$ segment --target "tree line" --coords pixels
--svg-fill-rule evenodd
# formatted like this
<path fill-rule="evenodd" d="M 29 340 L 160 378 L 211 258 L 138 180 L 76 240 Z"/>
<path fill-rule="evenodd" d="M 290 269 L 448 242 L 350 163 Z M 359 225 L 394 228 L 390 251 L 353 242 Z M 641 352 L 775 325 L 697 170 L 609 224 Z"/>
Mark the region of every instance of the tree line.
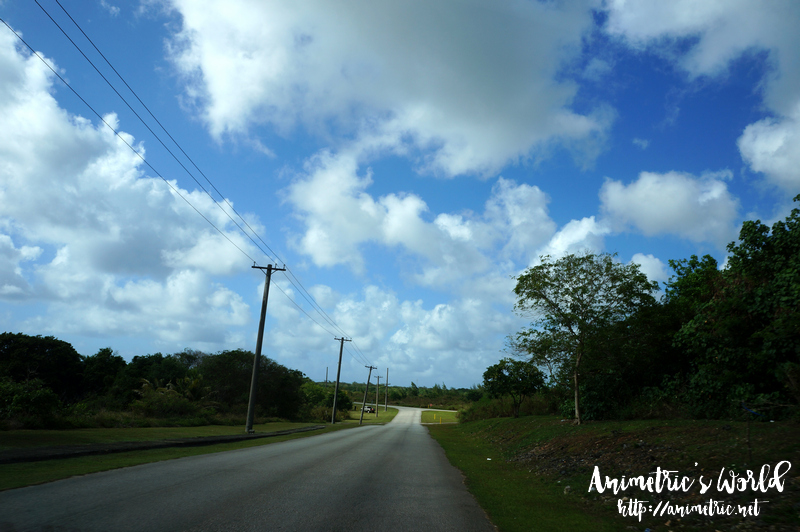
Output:
<path fill-rule="evenodd" d="M 212 354 L 190 349 L 167 355 L 159 353 L 133 357 L 129 362 L 108 347 L 90 356 L 82 356 L 69 343 L 51 336 L 46 337 L 6 332 L 0 335 L 0 428 L 53 428 L 163 424 L 243 423 L 248 404 L 254 354 L 246 349 L 227 350 Z M 256 417 L 263 419 L 276 418 L 301 421 L 330 422 L 333 403 L 333 383 L 316 383 L 298 370 L 290 369 L 266 357 L 261 358 Z M 476 399 L 483 394 L 474 390 L 449 388 L 443 383 L 428 387 L 418 386 L 412 382 L 410 387 L 390 386 L 388 395 L 391 402 L 420 406 L 431 404 L 461 406 L 471 398 Z M 356 402 L 362 402 L 365 382 L 342 383 L 337 400 L 337 419 L 344 420 Z M 366 401 L 374 403 L 375 385 L 373 381 Z M 385 389 L 381 386 L 379 403 L 386 399 Z"/>
<path fill-rule="evenodd" d="M 729 418 L 754 410 L 767 419 L 797 415 L 800 398 L 800 209 L 794 208 L 789 216 L 769 227 L 757 220 L 744 222 L 737 241 L 727 245 L 728 257 L 722 268 L 711 255 L 668 261 L 675 274 L 664 284 L 662 297 L 656 298 L 660 286 L 648 280 L 637 264 L 623 265 L 610 254 L 571 254 L 556 260 L 547 256 L 517 277 L 515 312 L 531 319 L 530 325 L 508 338 L 507 350 L 518 358 L 505 358 L 484 373 L 484 387 L 491 397 L 511 397 L 511 413 L 518 416 L 523 403 L 544 411 L 574 418 L 578 424 L 585 419 L 659 417 Z"/>
<path fill-rule="evenodd" d="M 80 356 L 69 343 L 50 336 L 45 337 L 6 332 L 0 335 L 0 422 L 7 427 L 44 427 L 92 424 L 89 418 L 101 412 L 127 412 L 139 418 L 159 418 L 192 420 L 196 423 L 218 422 L 223 418 L 235 422 L 246 413 L 254 356 L 252 352 L 239 349 L 210 354 L 190 349 L 167 355 L 159 353 L 133 357 L 129 363 L 110 348 L 104 348 L 90 356 Z M 288 368 L 266 357 L 261 358 L 256 414 L 261 418 L 278 418 L 294 420 L 330 420 L 332 393 L 317 386 L 300 371 Z M 346 410 L 351 404 L 346 396 L 341 394 L 337 410 Z"/>

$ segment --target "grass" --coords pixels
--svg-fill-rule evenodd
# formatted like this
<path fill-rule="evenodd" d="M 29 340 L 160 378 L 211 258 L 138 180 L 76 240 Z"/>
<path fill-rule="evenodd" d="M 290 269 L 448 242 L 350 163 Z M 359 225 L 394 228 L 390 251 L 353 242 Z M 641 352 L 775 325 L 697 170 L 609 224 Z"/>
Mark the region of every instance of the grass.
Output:
<path fill-rule="evenodd" d="M 180 447 L 140 451 L 136 451 L 63 459 L 0 465 L 0 490 L 4 490 L 38 484 L 80 475 L 171 459 L 245 448 L 316 435 L 326 432 L 352 428 L 353 424 L 341 423 L 321 430 L 266 438 L 198 447 Z M 147 441 L 163 439 L 233 434 L 242 434 L 243 427 L 208 426 L 204 427 L 169 428 L 83 429 L 64 431 L 9 431 L 0 433 L 4 448 L 25 447 L 60 444 L 103 443 L 118 441 Z M 316 424 L 312 423 L 269 423 L 254 426 L 255 432 L 271 432 Z"/>
<path fill-rule="evenodd" d="M 100 428 L 57 430 L 13 430 L 0 432 L 0 451 L 17 448 L 23 448 L 43 446 L 73 445 L 133 441 L 152 441 L 168 439 L 243 434 L 245 426 L 232 426 L 210 425 L 209 426 L 183 427 L 112 428 Z M 271 432 L 309 426 L 318 425 L 318 423 L 299 423 L 277 422 L 253 426 L 257 432 Z"/>
<path fill-rule="evenodd" d="M 164 460 L 244 448 L 311 436 L 326 432 L 357 427 L 360 412 L 349 412 L 349 420 L 317 431 L 198 447 L 181 447 L 141 451 L 136 451 L 63 459 L 0 465 L 0 490 L 10 489 L 57 480 L 69 477 Z M 152 441 L 183 438 L 240 434 L 244 432 L 244 426 L 209 425 L 192 427 L 101 428 L 62 430 L 13 430 L 0 432 L 0 451 L 19 448 L 131 441 Z M 319 425 L 319 423 L 298 423 L 274 422 L 254 426 L 256 433 L 272 432 L 308 426 Z M 399 411 L 390 407 L 387 412 L 379 409 L 377 419 L 375 414 L 364 414 L 364 424 L 383 424 L 392 420 Z"/>
<path fill-rule="evenodd" d="M 617 496 L 587 492 L 595 464 L 603 477 L 613 477 L 647 475 L 657 467 L 676 471 L 691 478 L 717 479 L 722 468 L 740 473 L 753 469 L 757 478 L 762 465 L 787 460 L 794 464 L 800 463 L 800 425 L 794 422 L 751 424 L 749 447 L 746 422 L 677 420 L 663 421 L 618 421 L 592 422 L 579 426 L 547 415 L 485 420 L 451 425 L 430 425 L 430 433 L 439 441 L 452 463 L 463 471 L 469 488 L 500 530 L 618 530 L 633 527 L 639 530 L 728 530 L 741 524 L 741 517 L 708 518 L 695 515 L 681 519 L 648 515 L 640 522 L 634 517 L 619 517 L 616 502 L 625 496 L 653 501 L 669 500 L 674 504 L 701 504 L 712 498 L 734 504 L 746 504 L 756 499 L 769 501 L 760 517 L 747 517 L 749 527 L 797 531 L 800 520 L 795 506 L 800 492 L 800 476 L 795 468 L 786 475 L 785 491 L 769 490 L 767 494 L 750 492 L 730 494 L 715 489 L 700 496 L 698 481 L 688 493 L 672 492 L 653 494 L 633 488 Z"/>
<path fill-rule="evenodd" d="M 502 531 L 535 531 L 540 532 L 574 530 L 617 531 L 621 528 L 618 523 L 596 512 L 585 512 L 577 502 L 563 494 L 563 487 L 532 477 L 527 471 L 505 461 L 499 449 L 490 444 L 466 438 L 456 425 L 433 425 L 429 427 L 431 434 L 444 449 L 450 462 L 465 474 L 467 487 L 487 513 L 494 524 Z"/>
<path fill-rule="evenodd" d="M 375 413 L 370 414 L 365 412 L 363 416 L 363 424 L 381 424 L 390 422 L 396 416 L 399 411 L 398 409 L 389 407 L 385 413 L 382 406 L 377 409 L 377 418 Z M 361 414 L 359 409 L 354 411 L 349 411 L 349 419 L 344 423 L 353 423 L 358 424 Z"/>
<path fill-rule="evenodd" d="M 423 411 L 421 414 L 421 423 L 458 423 L 458 412 L 454 411 L 453 412 L 445 411 L 447 412 L 437 411 Z"/>

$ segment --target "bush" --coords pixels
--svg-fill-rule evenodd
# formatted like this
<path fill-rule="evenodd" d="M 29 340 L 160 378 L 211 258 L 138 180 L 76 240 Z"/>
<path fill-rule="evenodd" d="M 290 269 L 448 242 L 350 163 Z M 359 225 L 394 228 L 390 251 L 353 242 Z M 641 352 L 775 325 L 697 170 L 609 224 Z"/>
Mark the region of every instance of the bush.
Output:
<path fill-rule="evenodd" d="M 311 421 L 315 421 L 327 423 L 331 422 L 331 414 L 332 408 L 324 406 L 316 406 L 311 409 L 310 418 Z M 338 407 L 338 400 L 337 403 L 337 409 L 336 422 L 342 422 L 349 419 L 349 410 L 340 410 Z"/>
<path fill-rule="evenodd" d="M 147 417 L 176 417 L 197 414 L 200 409 L 197 405 L 193 403 L 173 390 L 168 390 L 163 392 L 155 391 L 149 391 L 144 393 L 141 399 L 133 402 L 131 406 L 134 413 Z"/>
<path fill-rule="evenodd" d="M 49 388 L 43 385 L 42 381 L 37 379 L 18 383 L 7 379 L 0 381 L 0 420 L 15 420 L 22 423 L 25 427 L 34 428 L 46 425 L 52 422 L 61 407 L 61 403 L 57 395 Z"/>

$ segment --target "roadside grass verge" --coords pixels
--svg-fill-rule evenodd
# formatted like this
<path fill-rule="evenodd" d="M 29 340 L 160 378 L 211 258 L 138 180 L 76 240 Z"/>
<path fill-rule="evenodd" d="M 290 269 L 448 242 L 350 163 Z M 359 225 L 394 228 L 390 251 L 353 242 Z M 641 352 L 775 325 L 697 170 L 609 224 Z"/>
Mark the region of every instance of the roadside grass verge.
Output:
<path fill-rule="evenodd" d="M 0 451 L 16 448 L 23 448 L 45 446 L 72 445 L 135 441 L 151 441 L 184 438 L 244 434 L 244 426 L 206 425 L 208 426 L 184 427 L 111 428 L 97 428 L 58 430 L 13 430 L 0 432 Z M 253 426 L 256 432 L 271 432 L 316 425 L 320 423 L 305 423 L 275 422 Z"/>
<path fill-rule="evenodd" d="M 458 416 L 458 412 L 426 411 L 421 412 L 421 423 L 456 423 L 459 421 Z"/>
<path fill-rule="evenodd" d="M 548 416 L 530 416 L 518 418 L 500 418 L 450 425 L 429 425 L 430 433 L 443 447 L 451 462 L 465 474 L 468 487 L 501 531 L 524 530 L 663 530 L 737 530 L 764 529 L 797 531 L 800 524 L 797 508 L 800 497 L 800 424 L 795 422 L 751 423 L 749 434 L 746 422 L 679 420 L 651 420 L 590 422 L 580 426 Z M 668 514 L 656 517 L 647 513 L 640 522 L 636 517 L 620 517 L 617 504 L 624 497 L 648 501 L 655 507 L 659 501 L 669 501 L 672 507 L 703 504 L 711 499 L 733 505 L 749 505 L 756 498 L 765 502 L 760 516 L 705 516 L 695 513 L 682 517 Z M 599 468 L 601 479 L 641 476 L 646 477 L 658 467 L 695 480 L 688 492 L 663 490 L 660 494 L 631 488 L 616 495 L 609 489 L 601 494 L 588 491 L 594 466 Z M 723 469 L 725 480 L 731 470 L 741 475 L 752 469 L 757 479 L 763 464 L 772 465 L 784 460 L 790 461 L 792 468 L 784 478 L 784 490 L 734 492 L 718 491 L 717 482 Z M 699 477 L 714 484 L 706 494 L 700 494 Z"/>
<path fill-rule="evenodd" d="M 619 524 L 605 516 L 583 511 L 579 504 L 572 498 L 563 496 L 563 487 L 534 477 L 527 471 L 505 461 L 500 450 L 491 444 L 468 437 L 455 425 L 431 425 L 428 430 L 443 448 L 450 462 L 466 476 L 466 485 L 493 522 L 501 531 L 533 531 L 542 532 L 576 530 L 588 530 L 600 532 L 621 530 Z"/>
<path fill-rule="evenodd" d="M 70 477 L 165 460 L 246 448 L 290 440 L 355 427 L 351 424 L 341 423 L 321 430 L 301 433 L 197 447 L 179 447 L 118 453 L 51 460 L 0 465 L 0 491 L 58 480 Z M 243 427 L 200 427 L 157 429 L 82 429 L 72 431 L 10 431 L 15 432 L 77 432 L 92 431 L 93 435 L 74 435 L 71 441 L 60 440 L 57 444 L 102 443 L 118 441 L 148 441 L 164 439 L 236 434 L 243 433 Z M 270 423 L 253 426 L 257 434 L 314 425 L 314 423 Z M 37 442 L 47 441 L 47 436 L 38 440 L 33 436 L 27 434 L 27 438 L 17 438 L 17 446 L 37 446 Z M 8 433 L 0 433 L 4 441 Z M 38 445 L 53 445 L 52 441 Z M 125 431 L 132 431 L 131 435 L 125 435 Z M 162 431 L 159 437 L 155 431 Z"/>
<path fill-rule="evenodd" d="M 363 418 L 363 424 L 381 424 L 391 422 L 400 410 L 390 407 L 385 413 L 382 406 L 377 409 L 377 418 L 375 413 L 370 414 L 365 412 Z M 350 424 L 354 423 L 358 425 L 361 414 L 360 410 L 348 411 L 349 419 L 343 422 L 346 424 Z"/>

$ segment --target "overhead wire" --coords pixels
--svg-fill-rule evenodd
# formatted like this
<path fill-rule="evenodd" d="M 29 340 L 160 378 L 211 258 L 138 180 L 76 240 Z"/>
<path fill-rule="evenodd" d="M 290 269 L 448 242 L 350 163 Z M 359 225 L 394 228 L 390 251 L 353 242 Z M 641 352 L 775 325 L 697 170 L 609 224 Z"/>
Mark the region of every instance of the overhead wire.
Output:
<path fill-rule="evenodd" d="M 82 97 L 48 62 L 25 41 L 4 19 L 0 18 L 0 20 L 40 61 L 60 79 L 63 84 L 69 88 L 71 92 L 83 102 L 114 134 L 118 138 L 135 154 L 160 178 L 169 186 L 172 191 L 180 197 L 206 221 L 235 247 L 243 254 L 251 260 L 255 260 L 236 244 L 183 195 L 165 178 L 141 154 Z"/>
<path fill-rule="evenodd" d="M 76 27 L 92 46 L 148 113 L 170 139 L 198 172 L 203 176 L 208 183 L 235 214 L 242 220 L 245 225 L 264 245 L 275 257 L 275 262 L 281 261 L 277 253 L 271 248 L 238 212 L 223 194 L 217 188 L 206 175 L 173 137 L 162 123 L 158 119 L 141 99 L 135 91 L 91 39 L 77 22 L 58 0 L 55 0 L 56 3 L 73 23 Z M 36 0 L 41 9 L 52 19 L 45 9 L 39 4 L 38 0 Z M 75 44 L 69 36 L 65 34 L 69 40 Z M 94 68 L 94 64 L 87 58 L 87 59 Z M 272 260 L 269 254 L 265 253 L 268 257 Z M 75 46 L 80 52 L 80 47 Z M 87 56 L 81 51 L 82 55 Z M 98 71 L 101 76 L 105 77 Z M 141 118 L 137 116 L 141 121 Z"/>
<path fill-rule="evenodd" d="M 83 51 L 40 3 L 35 0 L 39 7 L 64 35 L 139 120 L 181 167 L 226 215 L 243 234 L 268 258 L 277 263 L 281 260 L 279 256 L 250 225 L 244 217 L 240 214 L 180 145 L 97 46 L 59 1 L 55 0 L 62 10 L 153 119 L 191 164 L 197 170 L 231 210 L 269 251 L 265 251 L 220 204 L 166 145 L 160 138 Z M 215 229 L 241 252 L 255 263 L 254 259 L 237 245 L 223 232 L 204 215 L 148 162 L 112 127 L 70 85 L 3 20 L 4 24 L 35 54 L 39 57 L 80 100 L 112 130 L 115 134 L 119 138 L 185 201 Z M 289 275 L 284 274 L 288 281 L 322 318 L 326 322 L 344 336 L 349 336 L 328 314 L 302 284 L 302 283 L 290 269 L 285 268 Z M 276 284 L 285 297 L 312 321 L 329 334 L 334 334 L 314 319 Z M 366 356 L 353 340 L 353 345 L 362 362 L 371 364 Z M 349 355 L 356 359 L 356 357 L 348 350 Z"/>
<path fill-rule="evenodd" d="M 133 108 L 130 104 L 119 92 L 98 68 L 91 59 L 89 59 L 83 51 L 50 14 L 39 2 L 38 0 L 34 0 L 35 2 L 45 14 L 78 51 L 86 60 L 106 83 L 123 102 L 128 108 L 156 139 L 162 146 L 204 192 L 210 197 L 221 211 L 226 214 L 231 221 L 254 243 L 259 250 L 269 257 L 269 256 L 248 233 L 244 231 L 228 212 L 224 209 L 220 203 L 216 201 L 208 191 L 190 171 L 186 167 L 152 129 Z M 70 18 L 74 24 L 83 32 L 71 16 Z M 234 208 L 228 203 L 232 210 Z M 63 11 L 63 6 L 59 3 Z M 123 83 L 127 85 L 123 78 Z M 101 55 L 105 60 L 105 56 Z M 112 65 L 111 67 L 116 72 Z M 107 58 L 105 62 L 108 62 Z M 122 79 L 121 75 L 119 79 Z M 133 96 L 136 96 L 135 92 Z M 164 129 L 162 125 L 162 129 Z"/>

